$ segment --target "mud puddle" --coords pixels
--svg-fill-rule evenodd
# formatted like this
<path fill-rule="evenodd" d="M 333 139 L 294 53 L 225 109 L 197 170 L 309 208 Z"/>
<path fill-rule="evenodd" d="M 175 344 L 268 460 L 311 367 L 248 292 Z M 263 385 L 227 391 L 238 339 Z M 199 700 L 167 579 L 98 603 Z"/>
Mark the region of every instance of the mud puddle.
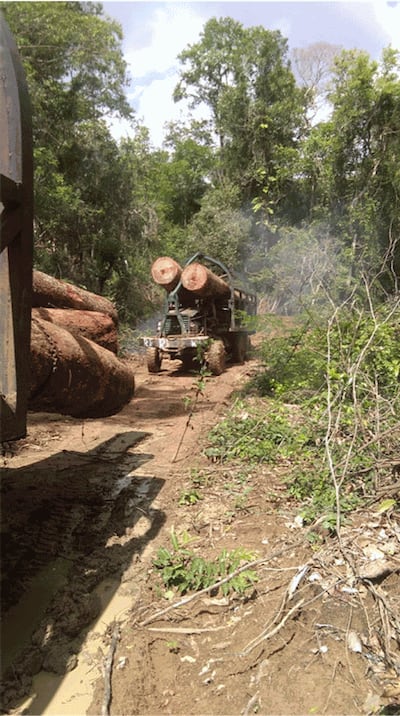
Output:
<path fill-rule="evenodd" d="M 104 661 L 107 655 L 109 640 L 109 632 L 115 622 L 122 624 L 128 616 L 136 597 L 130 593 L 125 593 L 117 580 L 106 579 L 94 590 L 96 595 L 100 598 L 103 610 L 84 638 L 76 667 L 65 675 L 58 675 L 45 671 L 39 672 L 33 679 L 31 695 L 10 713 L 17 714 L 40 714 L 44 716 L 75 716 L 86 713 L 92 701 L 94 685 L 102 675 Z"/>
<path fill-rule="evenodd" d="M 91 699 L 90 684 L 100 676 L 108 641 L 108 630 L 115 619 L 120 620 L 135 601 L 138 579 L 134 587 L 121 584 L 125 570 L 135 563 L 162 523 L 162 514 L 150 506 L 165 481 L 150 474 L 140 475 L 140 468 L 152 459 L 152 455 L 137 447 L 149 434 L 130 430 L 97 444 L 96 448 L 85 453 L 63 451 L 30 465 L 5 470 L 2 476 L 2 542 L 3 546 L 2 643 L 2 712 L 38 714 L 84 713 Z"/>
<path fill-rule="evenodd" d="M 29 589 L 17 604 L 8 611 L 7 616 L 2 625 L 2 671 L 4 674 L 21 650 L 30 643 L 30 632 L 38 627 L 42 619 L 54 593 L 66 583 L 71 563 L 65 559 L 59 558 L 39 572 L 33 579 Z"/>

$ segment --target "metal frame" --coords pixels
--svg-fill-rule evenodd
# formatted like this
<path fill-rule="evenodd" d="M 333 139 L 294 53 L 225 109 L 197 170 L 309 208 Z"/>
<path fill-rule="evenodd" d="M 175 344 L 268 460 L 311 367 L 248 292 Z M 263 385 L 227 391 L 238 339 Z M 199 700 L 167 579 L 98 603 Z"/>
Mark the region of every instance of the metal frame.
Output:
<path fill-rule="evenodd" d="M 31 109 L 26 81 L 16 45 L 5 19 L 0 11 L 0 210 L 1 214 L 0 237 L 0 443 L 25 436 L 30 377 L 30 339 L 32 283 L 33 229 L 33 173 Z"/>

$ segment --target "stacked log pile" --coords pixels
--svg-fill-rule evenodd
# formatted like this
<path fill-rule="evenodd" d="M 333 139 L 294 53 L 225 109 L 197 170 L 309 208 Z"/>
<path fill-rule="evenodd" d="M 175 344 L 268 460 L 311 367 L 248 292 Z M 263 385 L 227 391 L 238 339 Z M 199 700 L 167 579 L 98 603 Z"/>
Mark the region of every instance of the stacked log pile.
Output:
<path fill-rule="evenodd" d="M 31 376 L 29 410 L 55 412 L 83 418 L 108 416 L 117 413 L 134 396 L 134 376 L 132 368 L 118 357 L 118 313 L 110 300 L 49 276 L 39 271 L 33 271 L 33 282 L 31 338 Z"/>

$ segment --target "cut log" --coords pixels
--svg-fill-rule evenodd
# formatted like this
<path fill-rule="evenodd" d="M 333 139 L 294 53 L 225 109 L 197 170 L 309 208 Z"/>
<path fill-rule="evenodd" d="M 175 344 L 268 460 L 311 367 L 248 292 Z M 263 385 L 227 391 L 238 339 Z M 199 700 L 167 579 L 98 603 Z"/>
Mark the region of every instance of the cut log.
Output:
<path fill-rule="evenodd" d="M 82 337 L 75 337 L 67 330 L 41 319 L 33 318 L 31 329 L 31 382 L 28 408 L 33 411 L 55 412 L 81 418 L 105 417 L 119 412 L 131 399 L 134 393 L 134 374 L 131 367 L 119 359 L 111 352 L 93 342 Z"/>
<path fill-rule="evenodd" d="M 32 317 L 42 319 L 59 326 L 68 330 L 75 336 L 81 336 L 90 340 L 116 354 L 118 351 L 118 337 L 116 325 L 110 316 L 99 312 L 83 310 L 52 308 L 32 308 Z"/>
<path fill-rule="evenodd" d="M 167 257 L 159 257 L 154 262 L 151 268 L 151 274 L 154 282 L 163 287 L 166 291 L 170 292 L 174 290 L 180 281 L 182 271 L 181 267 L 174 259 Z"/>
<path fill-rule="evenodd" d="M 34 269 L 33 274 L 33 286 L 32 307 L 67 308 L 100 312 L 110 316 L 116 325 L 118 325 L 118 314 L 116 309 L 110 300 L 73 285 L 50 276 Z"/>
<path fill-rule="evenodd" d="M 224 280 L 212 272 L 205 266 L 196 262 L 193 262 L 184 268 L 181 277 L 182 285 L 189 291 L 200 297 L 229 297 L 230 293 L 230 287 Z"/>

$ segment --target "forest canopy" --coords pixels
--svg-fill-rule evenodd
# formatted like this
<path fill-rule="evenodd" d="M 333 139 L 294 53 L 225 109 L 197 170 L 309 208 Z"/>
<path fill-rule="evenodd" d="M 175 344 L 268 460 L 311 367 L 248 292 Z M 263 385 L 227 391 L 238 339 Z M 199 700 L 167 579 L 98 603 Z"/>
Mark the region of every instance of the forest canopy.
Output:
<path fill-rule="evenodd" d="M 400 209 L 400 52 L 387 47 L 378 62 L 365 53 L 320 43 L 301 50 L 290 48 L 281 33 L 260 26 L 247 28 L 229 17 L 206 21 L 198 41 L 179 54 L 180 74 L 173 100 L 208 107 L 208 120 L 167 124 L 163 149 L 153 148 L 147 129 L 137 120 L 126 98 L 129 79 L 123 52 L 121 26 L 105 14 L 100 2 L 1 2 L 0 7 L 14 35 L 26 73 L 32 103 L 35 174 L 35 267 L 115 300 L 123 322 L 132 325 L 151 312 L 159 299 L 150 282 L 150 264 L 158 254 L 171 255 L 181 262 L 197 250 L 205 250 L 239 271 L 272 309 L 294 313 L 300 306 L 292 291 L 303 290 L 316 270 L 321 281 L 335 280 L 339 294 L 356 274 L 376 274 L 376 288 L 384 297 L 398 290 Z M 109 128 L 112 117 L 123 117 L 131 122 L 130 138 L 115 141 Z M 321 121 L 317 121 L 321 102 L 328 110 Z M 299 265 L 305 278 L 299 281 Z"/>

